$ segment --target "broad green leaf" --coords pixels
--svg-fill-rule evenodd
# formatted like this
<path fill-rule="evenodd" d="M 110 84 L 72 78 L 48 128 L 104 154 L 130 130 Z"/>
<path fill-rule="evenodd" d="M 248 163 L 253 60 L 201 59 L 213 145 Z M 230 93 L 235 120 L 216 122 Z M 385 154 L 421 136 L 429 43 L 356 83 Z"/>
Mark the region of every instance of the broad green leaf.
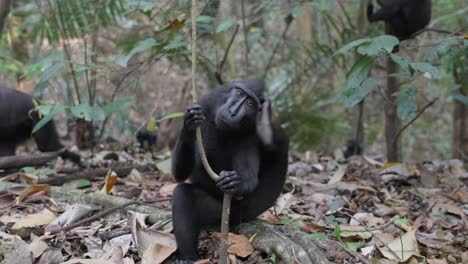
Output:
<path fill-rule="evenodd" d="M 130 9 L 131 8 L 139 10 L 145 13 L 150 11 L 157 6 L 156 1 L 144 0 L 129 0 L 125 1 L 128 9 Z"/>
<path fill-rule="evenodd" d="M 339 225 L 340 224 L 335 224 L 334 229 L 334 234 L 336 238 L 340 241 L 341 241 L 341 229 Z"/>
<path fill-rule="evenodd" d="M 347 242 L 345 243 L 346 247 L 347 247 L 355 251 L 356 251 L 360 248 L 364 246 L 364 243 L 360 242 Z"/>
<path fill-rule="evenodd" d="M 72 114 L 77 117 L 85 119 L 86 121 L 90 121 L 94 120 L 98 121 L 102 121 L 105 119 L 106 115 L 104 111 L 101 107 L 95 106 L 93 107 L 86 103 L 82 103 L 82 104 L 74 106 L 70 108 Z"/>
<path fill-rule="evenodd" d="M 359 39 L 351 42 L 342 47 L 336 51 L 333 55 L 334 56 L 345 52 L 353 48 L 361 45 L 365 43 L 367 43 L 371 40 L 368 38 L 364 38 L 366 39 Z"/>
<path fill-rule="evenodd" d="M 416 87 L 410 87 L 410 88 L 402 90 L 396 94 L 397 109 L 397 113 L 398 117 L 402 120 L 405 120 L 417 111 L 418 107 L 417 108 L 416 97 L 418 91 Z"/>
<path fill-rule="evenodd" d="M 213 17 L 205 15 L 201 15 L 196 18 L 197 23 L 210 23 L 214 21 L 215 19 Z"/>
<path fill-rule="evenodd" d="M 373 61 L 374 63 L 374 58 L 367 56 L 365 56 L 355 64 L 354 64 L 347 77 L 345 83 L 345 95 L 350 96 L 354 93 L 356 92 L 356 91 L 367 78 L 369 72 L 372 67 Z"/>
<path fill-rule="evenodd" d="M 159 119 L 158 120 L 158 121 L 162 121 L 170 119 L 179 118 L 184 116 L 186 114 L 183 112 L 175 112 L 164 116 Z"/>
<path fill-rule="evenodd" d="M 368 96 L 369 93 L 376 87 L 378 83 L 381 79 L 380 77 L 374 77 L 364 81 L 361 85 L 355 88 L 352 92 L 350 90 L 348 97 L 345 97 L 345 107 L 347 108 L 351 108 L 358 104 L 359 103 Z"/>
<path fill-rule="evenodd" d="M 224 32 L 225 31 L 234 25 L 237 24 L 237 21 L 233 19 L 229 19 L 224 21 L 218 25 L 215 32 L 218 33 Z"/>
<path fill-rule="evenodd" d="M 314 233 L 309 235 L 309 237 L 316 239 L 323 240 L 327 240 L 327 238 L 328 238 L 326 234 L 322 232 L 317 232 L 319 233 Z"/>
<path fill-rule="evenodd" d="M 37 169 L 33 167 L 29 167 L 29 166 L 27 167 L 23 167 L 22 169 L 25 173 L 34 174 L 36 174 L 34 173 L 38 170 Z"/>
<path fill-rule="evenodd" d="M 408 219 L 406 218 L 396 218 L 392 221 L 396 224 L 404 225 L 408 223 Z"/>
<path fill-rule="evenodd" d="M 41 76 L 40 81 L 41 82 L 45 82 L 49 80 L 51 78 L 55 77 L 63 67 L 64 67 L 69 63 L 63 62 L 58 62 L 56 63 L 51 65 L 45 69 Z"/>
<path fill-rule="evenodd" d="M 379 36 L 371 39 L 371 41 L 360 46 L 359 45 L 358 52 L 360 54 L 374 57 L 375 56 L 379 55 L 381 52 L 386 51 L 387 53 L 391 53 L 394 47 L 398 45 L 399 44 L 399 40 L 395 37 L 393 36 L 385 35 L 383 36 Z"/>
<path fill-rule="evenodd" d="M 412 68 L 416 71 L 418 71 L 424 73 L 424 76 L 429 79 L 435 79 L 437 80 L 441 78 L 441 73 L 439 69 L 435 67 L 428 63 L 422 62 L 416 62 L 414 63 L 410 63 L 411 68 Z"/>
<path fill-rule="evenodd" d="M 181 47 L 185 47 L 187 44 L 188 43 L 179 36 L 176 36 L 170 43 L 163 48 L 163 50 L 168 51 L 166 50 L 171 50 L 176 49 Z"/>
<path fill-rule="evenodd" d="M 408 71 L 410 67 L 410 65 L 409 67 L 410 62 L 403 58 L 392 53 L 390 55 L 393 61 L 399 65 L 403 70 Z"/>
<path fill-rule="evenodd" d="M 103 106 L 102 108 L 106 116 L 110 114 L 111 113 L 119 111 L 126 109 L 132 105 L 133 101 L 133 97 L 129 96 L 130 97 L 124 97 L 116 98 L 114 101 Z"/>
<path fill-rule="evenodd" d="M 44 117 L 40 119 L 40 120 L 34 127 L 32 131 L 32 134 L 36 132 L 40 129 L 48 122 L 53 119 L 53 117 L 61 112 L 67 108 L 66 106 L 59 104 L 55 104 L 57 105 L 42 105 L 37 108 L 37 110 L 41 112 Z M 44 113 L 47 112 L 47 114 Z"/>
<path fill-rule="evenodd" d="M 457 101 L 466 105 L 468 105 L 468 97 L 464 95 L 460 94 L 454 94 L 450 96 L 452 98 Z"/>
<path fill-rule="evenodd" d="M 123 67 L 127 67 L 127 64 L 130 58 L 134 55 L 150 49 L 155 46 L 159 44 L 158 43 L 155 39 L 151 38 L 148 38 L 137 43 L 135 47 L 125 56 L 121 55 L 116 58 L 116 63 L 121 66 Z"/>

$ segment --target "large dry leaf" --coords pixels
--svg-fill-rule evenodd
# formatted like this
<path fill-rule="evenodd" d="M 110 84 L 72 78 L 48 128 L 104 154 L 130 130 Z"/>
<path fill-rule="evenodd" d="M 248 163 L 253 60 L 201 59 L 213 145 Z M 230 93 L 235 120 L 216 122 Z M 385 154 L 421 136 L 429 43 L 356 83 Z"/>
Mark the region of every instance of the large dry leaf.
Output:
<path fill-rule="evenodd" d="M 109 171 L 107 175 L 106 174 L 105 182 L 104 186 L 102 188 L 99 193 L 105 194 L 109 194 L 116 183 L 118 178 L 116 173 L 113 171 Z"/>
<path fill-rule="evenodd" d="M 142 260 L 142 264 L 159 264 L 161 263 L 168 258 L 171 254 L 175 252 L 176 248 L 174 248 L 161 244 L 152 244 L 147 248 L 143 254 Z"/>
<path fill-rule="evenodd" d="M 31 251 L 32 249 L 33 258 L 38 258 L 44 251 L 48 249 L 48 244 L 45 242 L 41 240 L 38 239 L 34 241 L 30 244 Z"/>
<path fill-rule="evenodd" d="M 228 253 L 244 258 L 249 256 L 253 253 L 254 249 L 251 244 L 249 240 L 244 236 L 231 233 L 229 233 L 228 236 L 228 242 L 230 246 L 228 248 Z M 221 233 L 217 232 L 212 232 L 213 236 L 217 238 L 221 238 Z"/>
<path fill-rule="evenodd" d="M 165 196 L 172 195 L 174 190 L 178 184 L 176 183 L 169 183 L 161 187 L 159 191 L 162 196 Z"/>
<path fill-rule="evenodd" d="M 36 185 L 28 186 L 17 198 L 17 202 L 19 203 L 21 202 L 28 197 L 37 193 L 42 193 L 46 195 L 48 195 L 50 192 L 50 186 L 46 184 L 40 184 Z"/>
<path fill-rule="evenodd" d="M 40 213 L 26 215 L 25 217 L 21 219 L 12 226 L 12 230 L 16 231 L 23 227 L 36 227 L 46 225 L 52 222 L 56 217 L 57 216 L 48 211 Z"/>
<path fill-rule="evenodd" d="M 395 260 L 402 262 L 406 261 L 413 256 L 420 256 L 417 240 L 416 239 L 415 230 L 403 234 L 405 235 L 399 237 L 387 244 L 387 247 L 378 247 L 379 251 L 388 259 Z M 391 250 L 390 252 L 389 247 Z"/>
<path fill-rule="evenodd" d="M 357 237 L 363 239 L 368 239 L 372 237 L 372 233 L 368 231 L 366 231 L 366 228 L 362 226 L 352 225 L 340 225 L 341 234 L 340 232 L 341 237 L 347 238 L 352 237 Z"/>

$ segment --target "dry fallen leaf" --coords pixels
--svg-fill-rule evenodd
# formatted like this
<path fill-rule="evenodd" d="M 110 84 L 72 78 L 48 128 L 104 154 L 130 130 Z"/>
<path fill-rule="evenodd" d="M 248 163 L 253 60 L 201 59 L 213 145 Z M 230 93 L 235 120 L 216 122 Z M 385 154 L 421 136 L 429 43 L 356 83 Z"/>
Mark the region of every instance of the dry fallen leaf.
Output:
<path fill-rule="evenodd" d="M 366 231 L 366 228 L 362 226 L 352 225 L 340 225 L 341 234 L 340 232 L 341 237 L 347 238 L 352 237 L 357 237 L 361 239 L 368 239 L 372 237 L 372 233 L 368 231 Z"/>
<path fill-rule="evenodd" d="M 318 224 L 312 223 L 310 222 L 300 221 L 300 225 L 302 230 L 306 232 L 311 233 L 322 232 L 326 230 L 327 228 L 328 227 L 324 226 Z"/>
<path fill-rule="evenodd" d="M 249 256 L 253 253 L 254 249 L 247 238 L 246 237 L 242 235 L 237 235 L 229 232 L 228 237 L 229 245 L 230 245 L 228 249 L 228 253 L 234 254 L 237 256 L 244 258 Z M 217 238 L 221 238 L 221 233 L 217 232 L 212 232 L 213 236 Z"/>
<path fill-rule="evenodd" d="M 50 192 L 50 186 L 46 184 L 40 184 L 36 185 L 28 186 L 17 198 L 17 202 L 20 203 L 25 199 L 30 196 L 40 192 L 46 195 L 48 195 Z"/>
<path fill-rule="evenodd" d="M 387 247 L 378 247 L 379 250 L 387 259 L 396 260 L 400 262 L 403 262 L 409 259 L 413 256 L 420 256 L 418 245 L 415 234 L 417 230 L 413 230 L 404 234 L 403 236 L 398 237 L 389 243 L 388 242 Z M 390 247 L 391 251 L 388 249 Z"/>
<path fill-rule="evenodd" d="M 178 184 L 176 183 L 167 183 L 169 184 L 166 184 L 162 187 L 161 187 L 159 191 L 162 196 L 165 196 L 172 195 L 174 190 Z"/>
<path fill-rule="evenodd" d="M 427 263 L 430 264 L 448 264 L 446 260 L 444 259 L 427 259 Z"/>
<path fill-rule="evenodd" d="M 46 225 L 52 222 L 57 216 L 49 211 L 45 211 L 45 212 L 27 215 L 14 224 L 11 229 L 15 231 L 16 231 L 23 227 L 36 227 Z"/>
<path fill-rule="evenodd" d="M 174 248 L 161 244 L 152 244 L 147 248 L 143 254 L 142 260 L 142 264 L 159 264 L 161 263 L 168 258 L 171 254 L 175 252 L 176 248 Z"/>
<path fill-rule="evenodd" d="M 116 173 L 113 171 L 109 171 L 107 175 L 106 174 L 105 182 L 104 186 L 102 188 L 99 193 L 105 194 L 109 194 L 116 183 L 118 178 Z"/>

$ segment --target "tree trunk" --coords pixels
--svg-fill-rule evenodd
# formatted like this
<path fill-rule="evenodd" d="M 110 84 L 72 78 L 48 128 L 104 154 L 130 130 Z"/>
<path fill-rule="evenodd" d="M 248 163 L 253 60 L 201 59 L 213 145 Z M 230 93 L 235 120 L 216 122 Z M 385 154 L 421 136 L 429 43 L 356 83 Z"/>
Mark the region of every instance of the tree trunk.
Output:
<path fill-rule="evenodd" d="M 454 158 L 460 158 L 458 159 L 468 160 L 466 156 L 468 152 L 468 142 L 467 138 L 468 132 L 467 119 L 466 115 L 468 111 L 467 110 L 467 106 L 463 103 L 457 100 L 454 101 L 453 122 L 453 141 L 452 154 Z M 467 96 L 468 92 L 468 80 L 464 81 L 462 76 L 463 70 L 459 72 L 455 68 L 453 72 L 455 82 L 461 86 L 454 92 L 463 96 Z"/>
<path fill-rule="evenodd" d="M 88 149 L 92 148 L 95 144 L 95 130 L 92 121 L 87 121 L 81 118 L 76 120 L 75 126 L 76 142 L 78 148 L 83 149 Z"/>
<path fill-rule="evenodd" d="M 3 31 L 5 24 L 7 20 L 8 15 L 10 11 L 10 5 L 11 1 L 9 0 L 1 0 L 0 3 L 0 36 L 3 32 Z"/>
<path fill-rule="evenodd" d="M 385 130 L 386 150 L 387 162 L 399 162 L 401 159 L 401 153 L 400 147 L 401 137 L 397 138 L 397 134 L 400 126 L 397 114 L 397 106 L 396 99 L 394 94 L 400 91 L 400 86 L 397 77 L 389 75 L 397 74 L 398 70 L 397 64 L 388 55 L 387 60 L 387 85 L 384 94 Z M 391 35 L 388 23 L 386 25 L 386 34 Z M 397 53 L 399 49 L 397 45 L 391 53 Z"/>

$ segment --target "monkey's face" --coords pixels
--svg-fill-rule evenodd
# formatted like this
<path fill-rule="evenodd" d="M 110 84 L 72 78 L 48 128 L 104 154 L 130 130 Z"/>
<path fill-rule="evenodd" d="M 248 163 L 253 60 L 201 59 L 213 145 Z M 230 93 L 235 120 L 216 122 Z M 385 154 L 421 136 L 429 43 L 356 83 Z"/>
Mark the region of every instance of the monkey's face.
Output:
<path fill-rule="evenodd" d="M 238 132 L 249 132 L 255 129 L 256 116 L 258 111 L 258 106 L 255 100 L 239 88 L 233 87 L 228 94 L 224 104 L 219 107 L 216 113 L 215 122 L 217 128 L 225 131 Z"/>

